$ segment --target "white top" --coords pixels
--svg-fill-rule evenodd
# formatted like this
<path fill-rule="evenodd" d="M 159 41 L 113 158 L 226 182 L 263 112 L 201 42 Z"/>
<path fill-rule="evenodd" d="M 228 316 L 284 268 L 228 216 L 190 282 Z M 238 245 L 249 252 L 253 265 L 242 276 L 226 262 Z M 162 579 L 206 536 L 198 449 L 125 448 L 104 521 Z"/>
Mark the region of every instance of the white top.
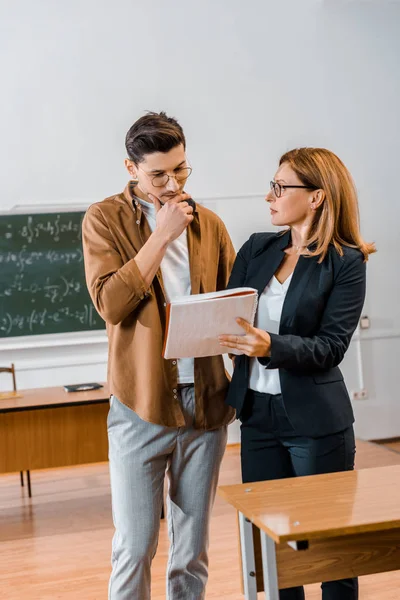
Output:
<path fill-rule="evenodd" d="M 190 295 L 191 291 L 190 269 L 187 236 L 187 229 L 185 228 L 184 232 L 175 240 L 169 244 L 160 265 L 166 297 L 169 303 L 173 297 Z M 178 373 L 178 383 L 194 383 L 194 358 L 184 358 L 177 361 Z M 156 210 L 154 204 L 145 201 L 135 196 L 135 199 L 140 203 L 143 212 L 149 224 L 152 233 L 156 226 Z"/>
<path fill-rule="evenodd" d="M 283 306 L 287 291 L 292 277 L 292 273 L 282 285 L 274 275 L 259 298 L 258 307 L 255 320 L 255 327 L 271 333 L 278 334 Z M 255 358 L 250 358 L 250 371 L 249 388 L 262 393 L 277 394 L 281 394 L 281 388 L 279 374 L 279 369 L 267 369 Z"/>

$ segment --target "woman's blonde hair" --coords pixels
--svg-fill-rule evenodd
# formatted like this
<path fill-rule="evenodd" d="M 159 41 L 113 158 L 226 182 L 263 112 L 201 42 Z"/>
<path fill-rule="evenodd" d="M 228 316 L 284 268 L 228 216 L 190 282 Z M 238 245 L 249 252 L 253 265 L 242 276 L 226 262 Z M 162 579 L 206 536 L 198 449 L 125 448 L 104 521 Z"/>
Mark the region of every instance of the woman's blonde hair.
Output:
<path fill-rule="evenodd" d="M 280 159 L 279 164 L 287 163 L 297 175 L 303 184 L 315 189 L 321 189 L 324 194 L 324 200 L 316 212 L 315 217 L 310 229 L 307 244 L 312 247 L 311 255 L 320 257 L 320 262 L 325 258 L 329 245 L 333 244 L 339 254 L 343 255 L 342 245 L 359 249 L 363 254 L 366 262 L 370 254 L 376 251 L 375 244 L 366 242 L 362 239 L 359 226 L 359 213 L 357 193 L 353 180 L 348 170 L 339 158 L 331 151 L 321 148 L 309 148 L 305 147 L 292 150 L 284 154 Z"/>

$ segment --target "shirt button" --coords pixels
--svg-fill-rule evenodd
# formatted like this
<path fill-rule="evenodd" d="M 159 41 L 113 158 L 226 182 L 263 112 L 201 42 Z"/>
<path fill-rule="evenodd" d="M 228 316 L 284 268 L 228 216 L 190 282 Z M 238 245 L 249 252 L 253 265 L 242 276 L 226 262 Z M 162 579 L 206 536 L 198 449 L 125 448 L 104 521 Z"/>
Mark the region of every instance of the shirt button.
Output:
<path fill-rule="evenodd" d="M 136 220 L 136 224 L 140 225 L 138 224 L 140 224 L 140 220 Z"/>
<path fill-rule="evenodd" d="M 168 306 L 166 305 L 168 304 L 164 302 L 164 307 Z"/>
<path fill-rule="evenodd" d="M 177 364 L 175 359 L 173 362 L 172 360 L 172 364 L 175 365 Z"/>
<path fill-rule="evenodd" d="M 174 399 L 177 399 L 177 395 L 174 395 Z"/>
<path fill-rule="evenodd" d="M 177 389 L 173 389 L 173 393 L 176 394 L 177 393 Z"/>

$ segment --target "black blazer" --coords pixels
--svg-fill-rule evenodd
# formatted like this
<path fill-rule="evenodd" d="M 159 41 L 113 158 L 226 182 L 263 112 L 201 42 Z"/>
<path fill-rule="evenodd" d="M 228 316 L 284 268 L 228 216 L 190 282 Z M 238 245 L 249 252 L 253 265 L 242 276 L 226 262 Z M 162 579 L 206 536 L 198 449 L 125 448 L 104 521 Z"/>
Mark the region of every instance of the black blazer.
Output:
<path fill-rule="evenodd" d="M 271 334 L 271 357 L 257 359 L 266 368 L 279 369 L 282 397 L 288 417 L 298 435 L 316 437 L 338 432 L 350 426 L 354 421 L 351 402 L 338 365 L 342 361 L 360 317 L 365 297 L 366 267 L 362 253 L 358 250 L 343 246 L 344 256 L 340 256 L 332 245 L 322 263 L 318 263 L 318 258 L 300 256 L 288 289 L 282 311 L 279 334 Z M 244 286 L 256 288 L 260 296 L 284 258 L 284 250 L 290 242 L 291 234 L 289 230 L 283 233 L 257 233 L 252 235 L 239 251 L 227 288 Z M 238 419 L 241 415 L 248 387 L 249 373 L 249 358 L 243 355 L 236 357 L 234 371 L 227 398 L 227 403 L 236 408 Z"/>

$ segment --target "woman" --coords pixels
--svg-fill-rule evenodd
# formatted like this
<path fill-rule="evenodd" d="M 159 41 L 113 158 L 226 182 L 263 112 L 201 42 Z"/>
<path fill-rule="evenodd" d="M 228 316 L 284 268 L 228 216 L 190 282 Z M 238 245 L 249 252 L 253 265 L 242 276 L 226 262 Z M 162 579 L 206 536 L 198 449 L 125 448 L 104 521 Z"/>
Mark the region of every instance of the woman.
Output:
<path fill-rule="evenodd" d="M 228 287 L 250 286 L 259 289 L 259 303 L 254 327 L 245 321 L 238 319 L 245 332 L 243 336 L 224 335 L 219 338 L 222 345 L 240 350 L 243 354 L 235 358 L 235 366 L 227 402 L 234 407 L 241 422 L 241 457 L 243 482 L 250 482 L 354 469 L 355 446 L 353 426 L 354 418 L 350 400 L 339 367 L 360 317 L 365 295 L 366 261 L 376 247 L 363 241 L 359 229 L 357 195 L 350 173 L 336 155 L 326 149 L 300 148 L 284 154 L 266 199 L 270 206 L 272 225 L 289 227 L 283 232 L 253 234 L 238 253 Z M 353 600 L 359 597 L 357 578 L 322 583 L 322 600 Z M 304 600 L 303 587 L 280 590 L 280 600 Z"/>

